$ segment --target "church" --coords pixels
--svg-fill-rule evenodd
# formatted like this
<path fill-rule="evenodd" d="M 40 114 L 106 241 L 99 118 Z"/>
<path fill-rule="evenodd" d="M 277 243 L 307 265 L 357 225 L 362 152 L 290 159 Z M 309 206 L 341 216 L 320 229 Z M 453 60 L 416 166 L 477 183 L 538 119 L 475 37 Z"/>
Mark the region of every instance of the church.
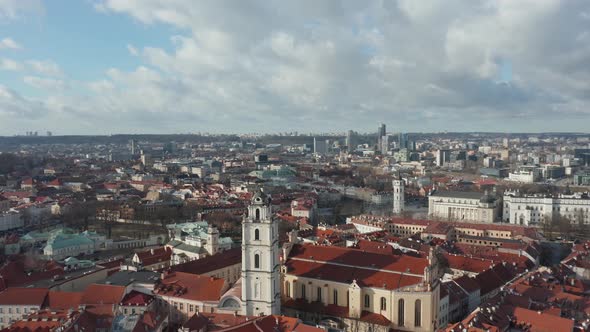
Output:
<path fill-rule="evenodd" d="M 296 230 L 290 233 L 288 242 L 279 245 L 278 223 L 272 217 L 270 196 L 259 190 L 253 197 L 242 223 L 242 278 L 238 284 L 241 289 L 240 307 L 242 315 L 285 315 L 295 317 L 337 330 L 346 331 L 388 331 L 392 328 L 401 331 L 437 331 L 440 292 L 440 277 L 441 273 L 434 248 L 427 257 L 366 252 L 360 249 L 322 246 L 298 243 Z M 237 307 L 235 290 L 231 301 Z M 225 301 L 222 297 L 220 309 Z"/>

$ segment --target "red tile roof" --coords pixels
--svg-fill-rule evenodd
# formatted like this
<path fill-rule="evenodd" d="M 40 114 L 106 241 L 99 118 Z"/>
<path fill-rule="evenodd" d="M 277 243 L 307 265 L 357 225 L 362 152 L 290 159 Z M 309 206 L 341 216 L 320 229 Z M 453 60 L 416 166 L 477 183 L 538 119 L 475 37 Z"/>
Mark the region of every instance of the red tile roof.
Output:
<path fill-rule="evenodd" d="M 138 252 L 136 253 L 141 263 L 144 267 L 160 263 L 169 261 L 171 257 L 172 253 L 172 249 L 168 247 L 162 247 L 154 249 Z"/>
<path fill-rule="evenodd" d="M 464 256 L 460 255 L 444 254 L 444 257 L 447 258 L 450 268 L 458 270 L 471 272 L 476 273 L 480 273 L 488 269 L 494 265 L 493 261 L 484 259 Z"/>
<path fill-rule="evenodd" d="M 133 290 L 124 297 L 121 301 L 120 305 L 125 306 L 146 306 L 153 302 L 154 298 L 152 295 L 145 294 L 137 291 Z"/>
<path fill-rule="evenodd" d="M 44 302 L 48 292 L 48 289 L 44 288 L 8 288 L 0 293 L 0 305 L 32 305 L 41 307 Z"/>
<path fill-rule="evenodd" d="M 69 321 L 73 320 L 75 321 L 80 312 L 75 311 L 71 312 L 65 311 L 42 310 L 38 312 L 30 314 L 23 319 L 15 322 L 8 328 L 3 329 L 2 332 L 32 332 L 30 331 L 44 332 L 55 331 L 58 327 L 63 326 Z"/>
<path fill-rule="evenodd" d="M 165 274 L 159 285 L 155 288 L 155 293 L 161 296 L 175 297 L 198 301 L 218 301 L 227 287 L 224 279 L 222 279 L 186 273 L 180 272 L 171 272 Z"/>
<path fill-rule="evenodd" d="M 86 289 L 81 299 L 81 303 L 88 305 L 97 304 L 101 305 L 106 304 L 114 304 L 119 303 L 125 294 L 125 287 L 113 285 L 91 284 Z"/>
<path fill-rule="evenodd" d="M 564 318 L 549 314 L 542 314 L 535 311 L 517 307 L 513 309 L 513 314 L 517 323 L 530 325 L 530 332 L 545 332 L 568 331 L 573 331 L 574 325 L 574 320 Z"/>
<path fill-rule="evenodd" d="M 216 331 L 223 332 L 258 332 L 263 331 L 286 332 L 320 332 L 324 331 L 323 329 L 303 324 L 300 320 L 296 318 L 274 315 L 270 315 L 250 320 L 234 326 L 222 329 Z"/>
<path fill-rule="evenodd" d="M 400 272 L 422 275 L 425 269 L 428 265 L 427 259 L 405 255 L 393 255 L 368 252 L 359 249 L 310 245 L 295 245 L 290 253 L 289 259 L 307 260 L 320 263 L 324 262 L 331 266 L 336 264 L 343 265 L 349 265 L 358 268 L 376 269 L 381 270 Z"/>
<path fill-rule="evenodd" d="M 238 264 L 241 264 L 242 256 L 241 248 L 235 248 L 217 254 L 200 259 L 176 265 L 169 268 L 172 271 L 202 275 L 219 269 Z"/>
<path fill-rule="evenodd" d="M 53 291 L 49 291 L 45 302 L 44 307 L 54 310 L 59 310 L 76 309 L 80 305 L 82 297 L 84 293 L 82 292 L 73 292 Z"/>

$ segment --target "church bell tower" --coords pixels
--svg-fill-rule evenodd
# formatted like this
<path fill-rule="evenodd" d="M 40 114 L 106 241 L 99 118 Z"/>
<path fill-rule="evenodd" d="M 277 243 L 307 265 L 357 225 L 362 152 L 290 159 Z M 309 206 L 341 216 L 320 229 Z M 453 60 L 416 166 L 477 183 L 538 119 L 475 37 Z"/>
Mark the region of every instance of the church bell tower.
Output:
<path fill-rule="evenodd" d="M 242 310 L 244 315 L 280 315 L 280 267 L 279 256 L 278 223 L 273 221 L 271 207 L 271 198 L 260 189 L 253 196 L 246 215 L 243 220 L 242 225 Z"/>
<path fill-rule="evenodd" d="M 394 179 L 392 183 L 393 191 L 393 213 L 399 215 L 404 211 L 405 205 L 405 201 L 404 182 L 400 175 L 398 174 L 397 178 Z"/>

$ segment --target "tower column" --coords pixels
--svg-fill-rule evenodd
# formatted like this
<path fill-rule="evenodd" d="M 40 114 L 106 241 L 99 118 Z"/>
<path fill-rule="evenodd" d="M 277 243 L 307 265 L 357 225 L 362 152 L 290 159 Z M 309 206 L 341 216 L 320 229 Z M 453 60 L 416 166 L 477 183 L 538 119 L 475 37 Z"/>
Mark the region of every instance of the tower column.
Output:
<path fill-rule="evenodd" d="M 242 223 L 242 311 L 244 315 L 254 316 L 265 315 L 280 315 L 280 293 L 281 289 L 280 280 L 278 225 L 272 218 L 271 203 L 271 198 L 260 190 L 253 197 Z"/>

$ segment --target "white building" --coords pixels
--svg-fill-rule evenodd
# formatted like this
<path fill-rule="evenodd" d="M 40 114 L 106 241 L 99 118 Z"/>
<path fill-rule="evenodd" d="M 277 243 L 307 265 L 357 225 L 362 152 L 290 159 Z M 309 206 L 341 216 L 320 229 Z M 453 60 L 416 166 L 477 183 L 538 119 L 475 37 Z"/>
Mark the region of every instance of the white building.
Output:
<path fill-rule="evenodd" d="M 398 178 L 393 180 L 393 213 L 395 214 L 399 214 L 403 212 L 404 211 L 405 203 L 405 193 L 404 182 L 402 178 L 398 177 Z"/>
<path fill-rule="evenodd" d="M 281 299 L 280 272 L 278 223 L 273 221 L 271 207 L 271 198 L 259 190 L 252 198 L 251 204 L 248 208 L 248 213 L 242 223 L 242 309 L 242 314 L 251 316 L 268 315 L 279 315 L 281 311 Z"/>
<path fill-rule="evenodd" d="M 9 326 L 14 322 L 19 320 L 31 313 L 40 309 L 44 302 L 48 292 L 48 288 L 18 288 L 12 287 L 0 292 L 0 328 L 5 328 Z"/>
<path fill-rule="evenodd" d="M 557 216 L 569 219 L 574 224 L 582 223 L 586 224 L 590 224 L 590 196 L 586 193 L 571 193 L 561 194 L 555 197 L 554 196 L 541 194 L 529 195 L 523 194 L 517 191 L 505 191 L 503 201 L 503 221 L 521 225 L 537 225 L 547 220 L 548 221 Z"/>
<path fill-rule="evenodd" d="M 512 181 L 524 183 L 533 183 L 539 180 L 540 176 L 540 172 L 538 168 L 534 166 L 521 166 L 517 171 L 509 173 L 508 180 Z"/>
<path fill-rule="evenodd" d="M 199 222 L 191 222 L 167 225 L 168 231 L 171 240 L 165 246 L 172 248 L 173 252 L 172 264 L 177 264 L 202 258 L 208 255 L 213 255 L 219 252 L 225 251 L 232 248 L 233 242 L 230 237 L 220 237 L 218 230 L 214 227 L 210 226 L 206 221 Z"/>
<path fill-rule="evenodd" d="M 429 196 L 429 217 L 434 218 L 451 221 L 464 221 L 492 223 L 498 218 L 500 206 L 498 199 L 494 195 L 484 194 L 477 192 L 450 192 L 435 192 Z"/>

